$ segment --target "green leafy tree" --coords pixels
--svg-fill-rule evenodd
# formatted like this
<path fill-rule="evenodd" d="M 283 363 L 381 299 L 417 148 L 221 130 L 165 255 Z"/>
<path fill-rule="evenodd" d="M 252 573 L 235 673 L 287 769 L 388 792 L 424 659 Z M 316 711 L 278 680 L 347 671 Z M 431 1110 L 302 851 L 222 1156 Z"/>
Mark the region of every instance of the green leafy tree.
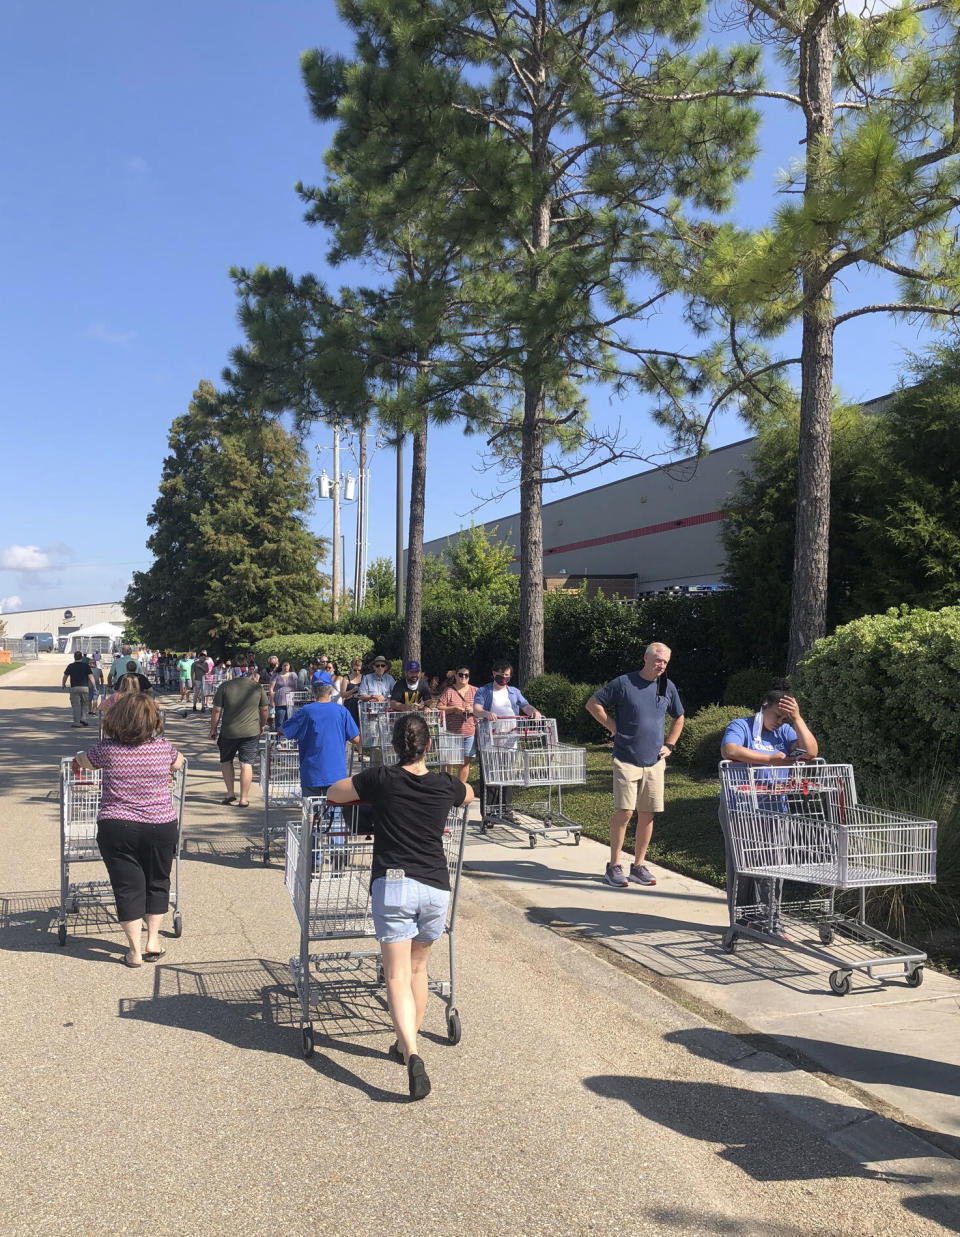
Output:
<path fill-rule="evenodd" d="M 792 669 L 828 623 L 831 418 L 835 333 L 845 323 L 877 312 L 925 322 L 959 314 L 960 264 L 954 229 L 960 167 L 960 108 L 956 85 L 960 68 L 957 7 L 936 0 L 858 8 L 820 0 L 749 0 L 744 13 L 753 38 L 774 47 L 787 76 L 784 90 L 764 92 L 790 110 L 798 122 L 793 132 L 784 124 L 775 131 L 784 137 L 784 196 L 770 225 L 752 234 L 722 228 L 706 239 L 697 252 L 698 280 L 712 303 L 726 306 L 735 355 L 738 336 L 773 338 L 797 321 L 801 326 L 801 355 L 776 359 L 773 366 L 799 365 L 801 380 L 796 531 L 793 561 L 788 665 Z M 740 356 L 745 381 L 769 368 L 745 350 Z M 684 89 L 675 99 L 704 98 Z M 799 140 L 803 158 L 793 157 Z M 856 283 L 856 274 L 873 277 Z"/>
<path fill-rule="evenodd" d="M 242 406 L 230 393 L 218 393 L 209 382 L 202 382 L 186 415 L 174 420 L 170 437 L 171 455 L 165 460 L 159 496 L 147 521 L 153 530 L 147 544 L 156 559 L 148 571 L 135 573 L 124 607 L 153 646 L 172 647 L 203 643 L 225 652 L 280 632 L 316 630 L 320 623 L 318 563 L 325 547 L 305 526 L 303 515 L 312 500 L 306 456 L 294 437 L 274 418 Z"/>
<path fill-rule="evenodd" d="M 138 624 L 128 618 L 124 625 L 121 638 L 124 645 L 129 645 L 133 647 L 142 646 L 145 642 L 141 631 Z"/>
<path fill-rule="evenodd" d="M 864 614 L 903 602 L 931 610 L 960 601 L 960 347 L 935 348 L 929 357 L 914 362 L 913 373 L 916 383 L 902 390 L 881 419 L 872 488 L 883 501 L 857 515 L 861 542 L 873 569 L 859 593 Z"/>
<path fill-rule="evenodd" d="M 393 561 L 387 557 L 377 557 L 368 568 L 366 578 L 366 591 L 364 603 L 364 608 L 380 609 L 393 603 L 395 589 L 395 577 Z"/>
<path fill-rule="evenodd" d="M 519 578 L 510 569 L 514 560 L 514 550 L 508 541 L 490 540 L 483 526 L 471 524 L 468 530 L 461 531 L 455 541 L 448 541 L 447 556 L 450 562 L 450 580 L 452 588 L 480 593 L 499 604 L 511 605 L 519 595 Z"/>

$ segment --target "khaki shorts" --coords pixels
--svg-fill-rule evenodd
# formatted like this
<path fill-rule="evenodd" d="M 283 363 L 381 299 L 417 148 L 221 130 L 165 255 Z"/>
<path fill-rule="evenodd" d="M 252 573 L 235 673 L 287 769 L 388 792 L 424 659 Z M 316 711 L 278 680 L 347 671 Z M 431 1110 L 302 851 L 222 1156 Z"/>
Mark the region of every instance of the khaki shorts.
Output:
<path fill-rule="evenodd" d="M 664 808 L 664 785 L 665 759 L 660 759 L 656 764 L 647 767 L 635 765 L 613 758 L 613 793 L 615 809 L 652 813 L 662 812 Z"/>

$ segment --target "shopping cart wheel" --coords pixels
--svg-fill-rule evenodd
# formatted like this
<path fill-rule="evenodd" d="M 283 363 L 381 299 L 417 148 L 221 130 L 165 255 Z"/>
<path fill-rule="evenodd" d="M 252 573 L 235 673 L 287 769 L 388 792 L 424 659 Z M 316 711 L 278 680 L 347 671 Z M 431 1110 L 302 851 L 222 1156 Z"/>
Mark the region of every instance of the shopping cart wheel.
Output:
<path fill-rule="evenodd" d="M 302 1028 L 301 1032 L 302 1038 L 302 1053 L 305 1059 L 310 1059 L 314 1054 L 314 1035 L 312 1026 Z"/>
<path fill-rule="evenodd" d="M 538 840 L 536 835 L 531 834 L 529 837 L 529 845 L 531 849 L 536 847 Z"/>
<path fill-rule="evenodd" d="M 454 1009 L 449 1011 L 447 1021 L 448 1040 L 451 1045 L 455 1045 L 460 1042 L 462 1035 L 462 1030 L 461 1023 L 458 1011 Z"/>
<path fill-rule="evenodd" d="M 835 931 L 830 925 L 820 925 L 818 929 L 819 934 L 819 938 L 822 944 L 828 946 L 832 944 L 835 938 Z"/>
<path fill-rule="evenodd" d="M 66 945 L 67 937 L 67 931 L 66 924 L 62 923 L 58 925 L 58 944 L 62 947 Z"/>
<path fill-rule="evenodd" d="M 581 834 L 577 831 L 574 835 L 574 845 L 579 846 L 581 838 Z"/>
<path fill-rule="evenodd" d="M 924 976 L 924 968 L 918 965 L 914 970 L 906 975 L 905 980 L 908 987 L 916 988 L 922 985 Z"/>
<path fill-rule="evenodd" d="M 851 983 L 850 973 L 838 969 L 832 972 L 829 977 L 829 981 L 831 989 L 836 995 L 843 996 L 849 994 Z"/>
<path fill-rule="evenodd" d="M 735 930 L 731 928 L 725 931 L 721 939 L 721 947 L 724 953 L 735 953 L 738 936 Z"/>
<path fill-rule="evenodd" d="M 181 938 L 183 926 L 182 919 L 182 915 L 178 912 L 174 914 L 172 925 L 174 938 Z"/>
<path fill-rule="evenodd" d="M 270 861 L 270 853 L 268 848 L 265 848 L 262 853 L 262 861 L 265 866 L 269 865 Z"/>

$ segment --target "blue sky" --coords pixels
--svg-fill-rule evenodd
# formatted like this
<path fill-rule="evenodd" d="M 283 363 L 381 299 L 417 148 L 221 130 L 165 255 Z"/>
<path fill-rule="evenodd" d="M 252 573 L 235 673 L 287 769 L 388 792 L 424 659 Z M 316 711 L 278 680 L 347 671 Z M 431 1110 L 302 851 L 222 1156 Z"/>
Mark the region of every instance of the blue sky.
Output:
<path fill-rule="evenodd" d="M 299 74 L 298 55 L 312 45 L 347 51 L 350 43 L 329 0 L 210 0 L 149 5 L 111 0 L 80 6 L 47 0 L 6 0 L 0 83 L 0 108 L 7 121 L 0 136 L 0 226 L 4 280 L 0 328 L 4 476 L 0 494 L 0 602 L 6 610 L 120 599 L 133 570 L 148 566 L 146 517 L 155 498 L 170 422 L 184 411 L 200 378 L 216 380 L 239 336 L 229 266 L 282 263 L 297 273 L 313 270 L 336 286 L 342 276 L 325 268 L 325 235 L 305 225 L 294 181 L 318 182 L 330 131 L 311 120 Z M 836 380 L 849 398 L 871 398 L 895 386 L 905 353 L 923 344 L 923 334 L 869 316 L 838 334 Z M 450 429 L 433 432 L 426 519 L 428 539 L 460 528 L 492 478 L 473 470 L 483 445 Z M 763 131 L 765 153 L 740 199 L 741 216 L 758 222 L 769 214 L 783 122 L 771 116 Z M 374 460 L 370 557 L 393 553 L 393 459 L 385 449 Z M 597 421 L 624 419 L 652 453 L 663 443 L 638 400 L 610 407 L 602 395 L 593 402 Z M 636 463 L 591 474 L 575 487 L 586 488 L 639 469 Z M 746 436 L 743 426 L 730 417 L 718 426 L 714 446 Z M 481 521 L 519 509 L 515 493 L 476 514 Z M 329 502 L 310 517 L 317 531 L 330 533 Z M 657 328 L 676 337 L 679 326 L 667 317 Z M 552 485 L 547 500 L 572 490 Z"/>

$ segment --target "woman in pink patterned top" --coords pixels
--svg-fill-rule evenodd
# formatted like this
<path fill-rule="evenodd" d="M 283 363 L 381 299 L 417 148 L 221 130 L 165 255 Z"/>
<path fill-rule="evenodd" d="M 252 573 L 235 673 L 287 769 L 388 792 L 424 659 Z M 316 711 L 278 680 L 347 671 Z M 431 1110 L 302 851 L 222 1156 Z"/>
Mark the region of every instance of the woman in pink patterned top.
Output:
<path fill-rule="evenodd" d="M 465 785 L 469 779 L 471 759 L 476 749 L 476 728 L 474 716 L 474 700 L 478 689 L 470 683 L 470 667 L 460 666 L 455 672 L 452 683 L 446 685 L 439 696 L 436 707 L 445 713 L 445 721 L 448 734 L 459 734 L 462 742 L 461 761 L 459 767 L 449 766 L 447 771 L 456 775 Z"/>
<path fill-rule="evenodd" d="M 177 844 L 178 824 L 170 793 L 170 775 L 184 764 L 184 757 L 162 735 L 163 721 L 156 703 L 146 693 L 122 693 L 103 719 L 103 740 L 85 753 L 76 754 L 73 769 L 102 769 L 102 791 L 98 819 L 97 841 L 113 888 L 118 918 L 129 943 L 123 959 L 125 966 L 138 969 L 144 961 L 157 961 L 164 953 L 159 937 L 160 924 L 169 907 L 170 875 Z M 146 921 L 147 945 L 141 952 L 141 922 Z"/>

